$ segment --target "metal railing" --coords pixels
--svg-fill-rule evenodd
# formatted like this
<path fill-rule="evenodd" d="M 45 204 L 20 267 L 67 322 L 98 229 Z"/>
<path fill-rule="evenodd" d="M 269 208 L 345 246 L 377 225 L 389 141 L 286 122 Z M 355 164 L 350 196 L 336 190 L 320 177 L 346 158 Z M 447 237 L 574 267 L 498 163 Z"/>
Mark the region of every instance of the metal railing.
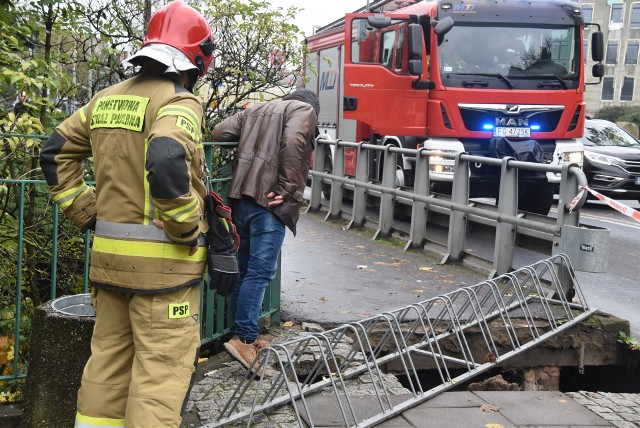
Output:
<path fill-rule="evenodd" d="M 48 186 L 44 180 L 26 180 L 0 179 L 0 184 L 4 189 L 10 208 L 15 212 L 16 234 L 10 238 L 5 237 L 3 243 L 5 248 L 12 247 L 15 242 L 15 257 L 7 260 L 16 260 L 15 276 L 12 272 L 0 272 L 2 279 L 0 290 L 4 296 L 12 296 L 16 307 L 9 312 L 5 307 L 2 321 L 6 326 L 9 322 L 14 327 L 6 330 L 13 330 L 11 338 L 9 334 L 7 347 L 13 346 L 13 357 L 3 365 L 0 360 L 0 384 L 5 381 L 12 382 L 27 377 L 27 371 L 22 343 L 25 339 L 23 330 L 30 320 L 25 319 L 24 308 L 25 301 L 24 288 L 29 287 L 24 278 L 26 260 L 24 248 L 28 245 L 35 246 L 32 239 L 28 244 L 25 235 L 25 227 L 32 227 L 25 223 L 25 213 L 29 208 L 29 201 L 36 200 L 37 206 L 31 211 L 37 211 L 39 222 L 45 222 L 50 234 L 50 247 L 35 249 L 47 258 L 50 250 L 51 258 L 42 263 L 51 266 L 45 269 L 49 287 L 48 298 L 53 299 L 71 293 L 69 288 L 75 288 L 77 292 L 87 293 L 89 288 L 89 257 L 92 238 L 92 233 L 88 231 L 84 234 L 76 231 L 64 218 L 60 210 L 50 199 Z M 203 345 L 212 342 L 227 333 L 233 322 L 231 315 L 229 300 L 219 297 L 205 286 L 209 279 L 206 275 L 205 280 L 200 284 L 201 294 L 201 336 Z M 62 233 L 68 234 L 65 239 L 82 239 L 82 271 L 77 279 L 81 286 L 69 287 L 61 287 L 60 266 Z M 271 315 L 272 323 L 279 323 L 280 305 L 280 264 L 276 276 L 266 290 L 261 318 Z M 230 162 L 221 168 L 216 166 L 212 180 L 214 189 L 226 199 L 227 190 L 231 177 Z M 212 166 L 214 150 L 233 149 L 238 143 L 208 143 L 204 143 L 206 160 L 210 172 L 214 170 Z M 0 138 L 7 137 L 46 139 L 46 136 L 11 134 L 0 134 Z M 35 198 L 28 197 L 35 191 Z M 65 279 L 70 278 L 67 272 Z"/>
<path fill-rule="evenodd" d="M 569 259 L 561 254 L 501 276 L 433 298 L 340 326 L 328 331 L 316 333 L 261 349 L 253 364 L 257 372 L 264 368 L 260 375 L 245 374 L 229 397 L 227 385 L 213 385 L 208 393 L 229 398 L 214 401 L 208 410 L 212 421 L 200 428 L 214 428 L 228 426 L 263 426 L 261 415 L 282 412 L 288 419 L 288 426 L 308 427 L 319 426 L 331 416 L 331 426 L 360 427 L 373 426 L 493 368 L 511 358 L 533 348 L 548 338 L 572 327 L 591 316 L 597 310 L 588 305 L 578 283 Z M 561 291 L 567 286 L 556 272 L 556 266 L 561 266 L 576 292 L 574 299 L 567 299 Z M 423 370 L 431 370 L 428 380 L 421 376 Z M 396 376 L 401 376 L 405 382 L 400 386 Z M 313 399 L 322 394 L 324 400 Z"/>
<path fill-rule="evenodd" d="M 331 140 L 320 137 L 317 141 L 314 158 L 310 198 L 308 211 L 320 211 L 323 186 L 330 185 L 331 191 L 327 218 L 340 217 L 344 210 L 344 190 L 348 189 L 352 191 L 351 219 L 348 228 L 364 226 L 368 195 L 379 198 L 378 228 L 373 238 L 391 235 L 394 231 L 393 225 L 395 205 L 401 203 L 411 205 L 411 220 L 407 248 L 422 248 L 428 240 L 428 213 L 438 210 L 449 214 L 447 248 L 442 263 L 463 262 L 470 255 L 463 251 L 469 218 L 493 223 L 495 228 L 495 243 L 490 278 L 512 271 L 516 233 L 523 231 L 549 241 L 550 253 L 557 255 L 563 226 L 579 226 L 579 210 L 587 199 L 584 194 L 571 212 L 567 207 L 578 193 L 579 186 L 587 185 L 586 177 L 581 169 L 575 164 L 554 165 L 525 162 L 509 158 L 499 159 L 469 155 L 464 153 L 452 154 L 420 149 L 399 148 L 392 145 L 378 145 Z M 558 213 L 555 219 L 538 215 L 524 215 L 518 212 L 518 174 L 520 170 L 560 174 Z M 497 207 L 489 207 L 469 201 L 470 177 L 470 167 L 473 163 L 501 168 L 499 195 Z M 451 198 L 430 195 L 430 156 L 454 160 Z M 405 190 L 396 186 L 397 155 L 402 155 L 415 158 L 415 173 L 414 188 Z M 382 152 L 382 178 L 379 184 L 369 181 L 368 161 L 370 152 Z M 356 150 L 355 177 L 345 177 L 344 153 L 346 147 Z M 333 148 L 333 165 L 325 165 L 327 149 Z"/>

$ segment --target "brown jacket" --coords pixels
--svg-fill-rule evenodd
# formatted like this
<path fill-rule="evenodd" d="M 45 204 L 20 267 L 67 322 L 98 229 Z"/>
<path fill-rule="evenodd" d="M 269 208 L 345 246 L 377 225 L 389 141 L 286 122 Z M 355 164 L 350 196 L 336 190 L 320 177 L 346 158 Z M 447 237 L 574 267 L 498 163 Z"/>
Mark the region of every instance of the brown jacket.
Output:
<path fill-rule="evenodd" d="M 142 74 L 101 91 L 85 106 L 60 124 L 45 144 L 40 157 L 40 163 L 54 199 L 69 219 L 78 227 L 86 229 L 97 219 L 91 257 L 90 280 L 95 285 L 143 293 L 152 293 L 200 283 L 205 264 L 206 249 L 202 246 L 193 257 L 188 255 L 190 246 L 208 227 L 204 215 L 204 153 L 201 141 L 202 106 L 194 96 L 180 85 L 164 77 Z M 94 157 L 96 188 L 84 182 L 84 160 Z M 164 231 L 153 226 L 152 219 L 163 219 Z"/>
<path fill-rule="evenodd" d="M 255 105 L 226 119 L 214 128 L 211 136 L 214 141 L 238 141 L 239 145 L 234 163 L 233 176 L 228 194 L 230 198 L 241 199 L 244 195 L 252 197 L 258 204 L 273 211 L 295 235 L 299 212 L 308 175 L 310 160 L 313 151 L 317 120 L 316 114 L 312 106 L 304 102 L 296 100 L 275 100 Z M 284 197 L 284 203 L 274 207 L 268 207 L 267 195 L 272 191 Z"/>

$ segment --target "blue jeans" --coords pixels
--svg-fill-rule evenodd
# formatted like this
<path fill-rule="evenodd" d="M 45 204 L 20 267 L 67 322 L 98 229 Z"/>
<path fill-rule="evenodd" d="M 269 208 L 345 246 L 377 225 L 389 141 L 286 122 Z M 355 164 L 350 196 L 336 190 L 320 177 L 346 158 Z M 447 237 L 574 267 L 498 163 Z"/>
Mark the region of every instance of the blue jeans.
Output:
<path fill-rule="evenodd" d="M 240 246 L 238 251 L 239 285 L 231 297 L 231 308 L 234 321 L 231 332 L 247 343 L 256 341 L 259 333 L 258 320 L 262 307 L 265 290 L 270 282 L 275 276 L 277 269 L 277 260 L 285 237 L 285 225 L 274 213 L 256 203 L 252 198 L 246 197 L 242 199 L 231 199 L 234 220 L 240 239 Z"/>

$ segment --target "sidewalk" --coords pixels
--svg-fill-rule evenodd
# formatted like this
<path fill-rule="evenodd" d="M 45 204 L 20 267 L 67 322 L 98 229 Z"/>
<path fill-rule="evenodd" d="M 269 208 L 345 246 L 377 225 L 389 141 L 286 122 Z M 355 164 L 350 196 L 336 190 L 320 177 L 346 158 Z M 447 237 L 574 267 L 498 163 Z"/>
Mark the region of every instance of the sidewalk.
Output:
<path fill-rule="evenodd" d="M 342 222 L 322 222 L 323 214 L 302 214 L 298 226 L 298 236 L 287 235 L 282 253 L 282 320 L 291 325 L 272 328 L 264 337 L 273 343 L 284 342 L 303 334 L 301 323 L 316 323 L 327 329 L 449 292 L 461 286 L 474 284 L 486 278 L 484 273 L 457 266 L 439 265 L 440 255 L 426 255 L 422 252 L 402 252 L 400 246 L 371 240 L 371 231 L 356 232 L 345 230 Z M 477 392 L 445 392 L 378 425 L 382 427 L 524 427 L 543 426 L 566 427 L 640 427 L 640 394 L 533 392 Z M 231 395 L 236 380 L 245 373 L 224 351 L 200 364 L 182 428 L 194 428 L 213 422 L 227 398 L 214 389 L 224 382 Z M 294 427 L 298 425 L 290 414 L 274 414 L 253 423 L 251 427 Z M 316 395 L 316 405 L 327 400 L 327 409 L 322 420 L 314 419 L 315 427 L 338 427 L 344 424 L 330 408 L 331 397 Z"/>

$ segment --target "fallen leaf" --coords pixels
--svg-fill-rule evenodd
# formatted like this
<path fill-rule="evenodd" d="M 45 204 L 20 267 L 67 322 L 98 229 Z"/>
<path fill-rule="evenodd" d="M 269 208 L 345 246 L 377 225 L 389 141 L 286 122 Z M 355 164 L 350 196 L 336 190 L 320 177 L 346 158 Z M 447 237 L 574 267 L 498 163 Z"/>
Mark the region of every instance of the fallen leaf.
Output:
<path fill-rule="evenodd" d="M 378 265 L 389 266 L 393 266 L 395 267 L 400 266 L 405 263 L 407 262 L 405 261 L 400 261 L 398 262 L 374 262 L 374 264 Z"/>
<path fill-rule="evenodd" d="M 500 409 L 500 407 L 494 404 L 487 403 L 483 403 L 480 407 L 481 410 L 485 412 L 498 412 Z M 489 424 L 494 427 L 496 426 L 491 424 Z M 488 426 L 490 425 L 486 425 L 484 426 Z"/>
<path fill-rule="evenodd" d="M 430 267 L 420 267 L 419 270 L 424 271 L 434 271 L 434 269 Z"/>
<path fill-rule="evenodd" d="M 292 321 L 287 321 L 283 323 L 283 326 L 286 327 L 292 327 L 294 326 L 294 322 Z"/>
<path fill-rule="evenodd" d="M 490 352 L 486 354 L 484 360 L 485 363 L 495 363 L 497 359 L 495 355 L 491 352 Z"/>
<path fill-rule="evenodd" d="M 355 248 L 362 249 L 366 248 L 366 247 L 362 245 L 358 245 L 356 246 L 355 247 Z"/>
<path fill-rule="evenodd" d="M 324 301 L 328 301 L 328 299 L 327 298 L 323 296 L 324 297 L 322 297 L 318 300 Z"/>
<path fill-rule="evenodd" d="M 198 361 L 198 363 L 203 363 L 201 362 L 207 361 L 208 358 L 199 358 Z"/>
<path fill-rule="evenodd" d="M 9 347 L 9 338 L 6 336 L 1 336 L 0 339 L 0 366 L 6 364 L 9 360 L 7 351 Z M 0 374 L 2 374 L 2 370 L 0 370 Z"/>
<path fill-rule="evenodd" d="M 484 427 L 491 428 L 504 428 L 503 425 L 499 424 L 489 423 L 484 425 L 486 426 Z"/>
<path fill-rule="evenodd" d="M 417 289 L 415 290 L 413 290 L 413 292 L 418 293 L 423 293 L 424 291 L 425 290 Z"/>
<path fill-rule="evenodd" d="M 217 371 L 218 370 L 214 370 L 210 371 L 204 374 L 205 377 L 210 377 L 214 375 Z"/>

